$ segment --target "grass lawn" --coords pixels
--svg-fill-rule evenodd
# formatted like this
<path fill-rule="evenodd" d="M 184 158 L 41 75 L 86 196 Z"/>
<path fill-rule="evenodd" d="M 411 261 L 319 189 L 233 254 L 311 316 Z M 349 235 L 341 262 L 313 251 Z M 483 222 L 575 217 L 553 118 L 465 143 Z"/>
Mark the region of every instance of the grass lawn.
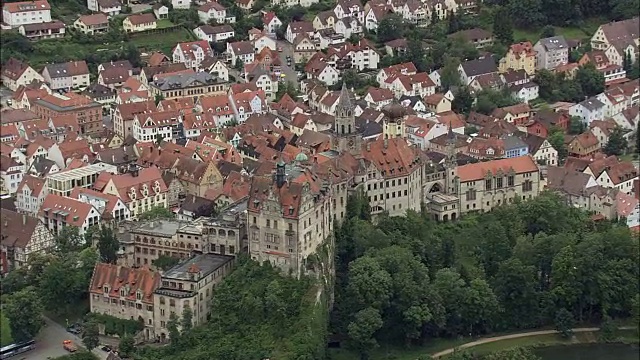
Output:
<path fill-rule="evenodd" d="M 456 339 L 434 339 L 424 346 L 417 346 L 409 348 L 381 345 L 379 348 L 375 349 L 371 355 L 370 360 L 385 360 L 389 359 L 398 360 L 415 360 L 420 356 L 434 353 L 463 344 L 473 340 L 465 339 L 458 340 Z M 346 349 L 328 349 L 328 352 L 332 360 L 351 360 L 359 358 L 359 355 Z"/>
<path fill-rule="evenodd" d="M 167 19 L 161 19 L 157 21 L 157 23 L 156 27 L 159 29 L 170 27 L 176 25 Z"/>
<path fill-rule="evenodd" d="M 626 154 L 619 157 L 621 161 L 632 161 L 638 159 L 637 154 L 631 153 L 627 154 Z"/>
<path fill-rule="evenodd" d="M 11 334 L 11 330 L 10 328 L 9 321 L 0 311 L 0 346 L 5 346 L 11 344 L 13 341 Z"/>
<path fill-rule="evenodd" d="M 171 54 L 171 51 L 176 43 L 196 40 L 188 30 L 182 28 L 176 31 L 159 34 L 152 34 L 135 36 L 130 40 L 138 47 L 140 51 L 152 51 L 156 50 L 161 51 L 166 54 Z"/>
<path fill-rule="evenodd" d="M 608 21 L 602 19 L 594 18 L 592 19 L 587 19 L 582 27 L 583 28 L 573 27 L 555 27 L 556 35 L 562 35 L 567 39 L 583 39 L 591 37 L 602 23 L 607 23 Z M 514 29 L 514 41 L 529 40 L 533 44 L 539 40 L 541 29 L 534 30 L 522 29 Z"/>

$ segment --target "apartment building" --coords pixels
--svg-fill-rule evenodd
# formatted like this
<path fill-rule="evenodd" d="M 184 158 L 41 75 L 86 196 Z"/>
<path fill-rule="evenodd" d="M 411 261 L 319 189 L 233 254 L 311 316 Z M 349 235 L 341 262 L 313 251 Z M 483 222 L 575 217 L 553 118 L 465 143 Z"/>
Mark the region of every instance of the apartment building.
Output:
<path fill-rule="evenodd" d="M 137 114 L 142 114 L 146 112 L 150 112 L 156 110 L 155 104 L 153 100 L 149 100 L 145 101 L 120 104 L 116 105 L 115 110 L 113 113 L 114 132 L 124 139 L 130 135 L 133 135 L 133 121 Z"/>
<path fill-rule="evenodd" d="M 16 193 L 21 182 L 26 169 L 25 168 L 24 164 L 19 163 L 12 158 L 6 155 L 2 154 L 0 157 L 0 179 L 2 180 L 3 188 L 3 195 L 7 194 L 12 195 Z"/>
<path fill-rule="evenodd" d="M 36 1 L 13 2 L 7 2 L 3 4 L 2 11 L 2 29 L 18 28 L 23 25 L 42 23 L 47 23 L 52 21 L 51 16 L 51 7 L 47 0 L 34 0 Z"/>
<path fill-rule="evenodd" d="M 182 118 L 178 110 L 171 110 L 167 111 L 160 111 L 136 114 L 132 124 L 132 134 L 135 139 L 140 142 L 156 142 L 159 138 L 165 141 L 171 141 L 182 137 Z"/>
<path fill-rule="evenodd" d="M 89 188 L 75 187 L 71 193 L 70 197 L 79 201 L 90 204 L 96 208 L 100 212 L 103 223 L 113 225 L 118 222 L 123 221 L 130 220 L 130 211 L 123 201 L 116 196 L 109 194 L 101 193 L 95 190 Z"/>
<path fill-rule="evenodd" d="M 76 120 L 81 134 L 95 134 L 103 131 L 102 114 L 102 104 L 94 101 L 89 97 L 70 92 L 63 94 L 54 93 L 37 99 L 32 104 L 31 109 L 41 118 L 47 120 L 58 117 L 64 116 L 68 116 Z"/>
<path fill-rule="evenodd" d="M 80 235 L 84 235 L 89 228 L 100 224 L 101 218 L 100 212 L 92 205 L 78 200 L 50 193 L 45 198 L 39 212 L 39 218 L 53 234 L 60 234 L 63 228 L 67 226 L 74 226 L 78 228 Z"/>
<path fill-rule="evenodd" d="M 91 188 L 96 182 L 100 174 L 117 174 L 117 167 L 106 163 L 97 163 L 82 167 L 63 171 L 49 175 L 46 180 L 48 193 L 69 197 L 74 189 L 78 187 L 83 188 Z"/>
<path fill-rule="evenodd" d="M 537 41 L 533 48 L 536 52 L 536 70 L 544 69 L 551 70 L 561 65 L 567 65 L 569 58 L 569 47 L 564 37 L 562 36 L 553 36 L 555 37 L 544 38 Z"/>
<path fill-rule="evenodd" d="M 138 268 L 131 268 L 112 264 L 98 263 L 94 269 L 89 289 L 90 297 L 90 312 L 93 313 L 110 315 L 121 319 L 136 320 L 144 323 L 144 338 L 148 340 L 155 338 L 154 330 L 155 326 L 154 319 L 154 291 L 160 286 L 161 278 L 160 273 L 151 271 L 148 267 Z"/>
<path fill-rule="evenodd" d="M 126 173 L 115 175 L 103 171 L 97 178 L 93 187 L 99 191 L 119 197 L 129 208 L 131 219 L 137 219 L 138 215 L 158 206 L 167 208 L 167 196 L 168 190 L 160 171 L 157 167 L 144 168 L 140 169 L 134 165 L 130 165 Z"/>
<path fill-rule="evenodd" d="M 18 212 L 27 214 L 33 216 L 37 216 L 39 210 L 48 192 L 45 179 L 40 178 L 32 175 L 26 174 L 17 189 L 16 200 L 16 208 Z"/>
<path fill-rule="evenodd" d="M 167 340 L 169 333 L 167 326 L 172 312 L 180 318 L 185 308 L 189 307 L 192 311 L 193 315 L 192 321 L 194 326 L 205 323 L 211 310 L 215 287 L 221 282 L 223 278 L 231 272 L 235 261 L 235 257 L 215 254 L 199 254 L 179 264 L 162 274 L 160 287 L 155 290 L 153 297 L 154 321 L 155 326 L 154 333 L 162 341 Z"/>
<path fill-rule="evenodd" d="M 509 71 L 509 69 L 518 70 L 525 70 L 528 75 L 534 75 L 536 70 L 536 52 L 533 48 L 533 45 L 528 41 L 524 42 L 518 43 L 511 45 L 506 55 L 501 59 L 500 59 L 498 68 L 500 73 L 505 73 Z"/>
<path fill-rule="evenodd" d="M 613 62 L 618 65 L 622 65 L 622 62 L 626 53 L 630 54 L 632 62 L 638 61 L 639 57 L 639 50 L 638 45 L 640 38 L 640 18 L 636 16 L 632 18 L 620 21 L 614 21 L 600 26 L 591 39 L 591 45 L 594 50 L 599 50 L 604 51 L 613 58 Z"/>
<path fill-rule="evenodd" d="M 86 62 L 82 60 L 80 61 L 72 61 L 63 63 L 47 64 L 42 73 L 45 81 L 49 86 L 51 90 L 61 90 L 84 89 L 90 85 L 90 72 Z"/>

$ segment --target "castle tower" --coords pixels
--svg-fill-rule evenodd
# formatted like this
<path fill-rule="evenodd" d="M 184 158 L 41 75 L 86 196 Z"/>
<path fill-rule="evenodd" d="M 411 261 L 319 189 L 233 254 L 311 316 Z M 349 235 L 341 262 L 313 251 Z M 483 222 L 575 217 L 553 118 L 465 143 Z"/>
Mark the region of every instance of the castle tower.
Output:
<path fill-rule="evenodd" d="M 456 136 L 452 129 L 451 123 L 449 123 L 448 136 L 447 134 L 446 151 L 445 165 L 446 177 L 445 175 L 446 183 L 446 188 L 445 193 L 453 195 L 457 195 L 458 191 L 457 163 L 456 152 Z"/>
<path fill-rule="evenodd" d="M 355 151 L 360 149 L 361 145 L 361 138 L 358 134 L 355 123 L 354 109 L 349 92 L 346 87 L 344 81 L 343 83 L 338 102 L 336 105 L 335 112 L 334 131 L 336 138 L 334 144 L 334 149 L 340 151 Z"/>

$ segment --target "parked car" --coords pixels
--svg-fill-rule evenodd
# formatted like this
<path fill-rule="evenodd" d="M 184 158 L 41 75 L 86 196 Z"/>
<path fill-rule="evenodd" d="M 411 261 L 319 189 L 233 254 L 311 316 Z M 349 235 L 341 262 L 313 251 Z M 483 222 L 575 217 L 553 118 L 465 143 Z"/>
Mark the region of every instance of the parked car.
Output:
<path fill-rule="evenodd" d="M 112 351 L 111 347 L 107 345 L 103 345 L 101 348 L 101 350 L 105 351 L 106 352 L 110 352 Z"/>
<path fill-rule="evenodd" d="M 71 340 L 64 340 L 63 343 L 63 348 L 69 352 L 73 352 L 77 351 L 77 347 L 75 346 Z"/>

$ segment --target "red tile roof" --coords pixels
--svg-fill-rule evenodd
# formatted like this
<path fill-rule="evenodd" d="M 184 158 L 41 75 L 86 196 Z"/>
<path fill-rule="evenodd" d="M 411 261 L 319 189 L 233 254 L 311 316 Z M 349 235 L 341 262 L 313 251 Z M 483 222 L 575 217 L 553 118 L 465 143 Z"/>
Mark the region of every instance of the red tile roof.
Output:
<path fill-rule="evenodd" d="M 159 193 L 163 193 L 167 192 L 167 187 L 162 178 L 160 171 L 156 166 L 139 169 L 137 176 L 133 176 L 131 173 L 115 175 L 105 172 L 101 173 L 93 186 L 98 190 L 104 192 L 104 188 L 111 180 L 116 188 L 120 197 L 125 203 L 129 203 L 134 200 L 129 196 L 135 193 L 135 199 L 144 199 L 143 190 L 146 186 L 149 195 L 156 193 L 155 189 L 157 184 Z"/>
<path fill-rule="evenodd" d="M 108 295 L 115 298 L 120 298 L 121 294 L 121 289 L 125 291 L 125 299 L 136 302 L 138 290 L 142 293 L 142 303 L 153 304 L 153 292 L 160 286 L 161 280 L 161 275 L 157 272 L 153 272 L 146 266 L 138 269 L 103 263 L 96 264 L 91 280 L 90 292 L 96 294 L 104 294 L 104 287 L 108 287 Z"/>
<path fill-rule="evenodd" d="M 154 14 L 152 13 L 146 13 L 142 14 L 136 14 L 128 16 L 127 18 L 131 24 L 135 26 L 138 25 L 152 23 L 156 23 L 156 19 Z"/>
<path fill-rule="evenodd" d="M 27 174 L 23 178 L 22 182 L 20 184 L 17 189 L 18 193 L 22 193 L 23 189 L 27 186 L 31 191 L 31 196 L 38 196 L 41 192 L 45 183 L 44 179 Z"/>
<path fill-rule="evenodd" d="M 29 1 L 8 3 L 3 3 L 3 11 L 7 11 L 11 13 L 25 12 L 39 10 L 50 10 L 51 8 L 47 0 L 37 0 L 33 1 Z"/>
<path fill-rule="evenodd" d="M 461 182 L 475 181 L 484 179 L 487 173 L 490 172 L 494 174 L 501 170 L 504 174 L 509 173 L 512 169 L 517 174 L 533 172 L 538 172 L 538 168 L 532 157 L 528 156 L 522 156 L 520 157 L 495 160 L 470 164 L 459 166 L 457 171 Z"/>
<path fill-rule="evenodd" d="M 69 225 L 78 227 L 82 227 L 84 222 L 89 216 L 92 210 L 96 209 L 91 205 L 72 198 L 65 197 L 55 194 L 48 194 L 45 198 L 43 203 L 40 208 L 39 215 L 41 217 L 46 217 L 58 220 L 64 220 Z M 68 213 L 65 217 L 61 218 L 59 213 L 58 217 L 54 213 L 57 211 Z"/>

